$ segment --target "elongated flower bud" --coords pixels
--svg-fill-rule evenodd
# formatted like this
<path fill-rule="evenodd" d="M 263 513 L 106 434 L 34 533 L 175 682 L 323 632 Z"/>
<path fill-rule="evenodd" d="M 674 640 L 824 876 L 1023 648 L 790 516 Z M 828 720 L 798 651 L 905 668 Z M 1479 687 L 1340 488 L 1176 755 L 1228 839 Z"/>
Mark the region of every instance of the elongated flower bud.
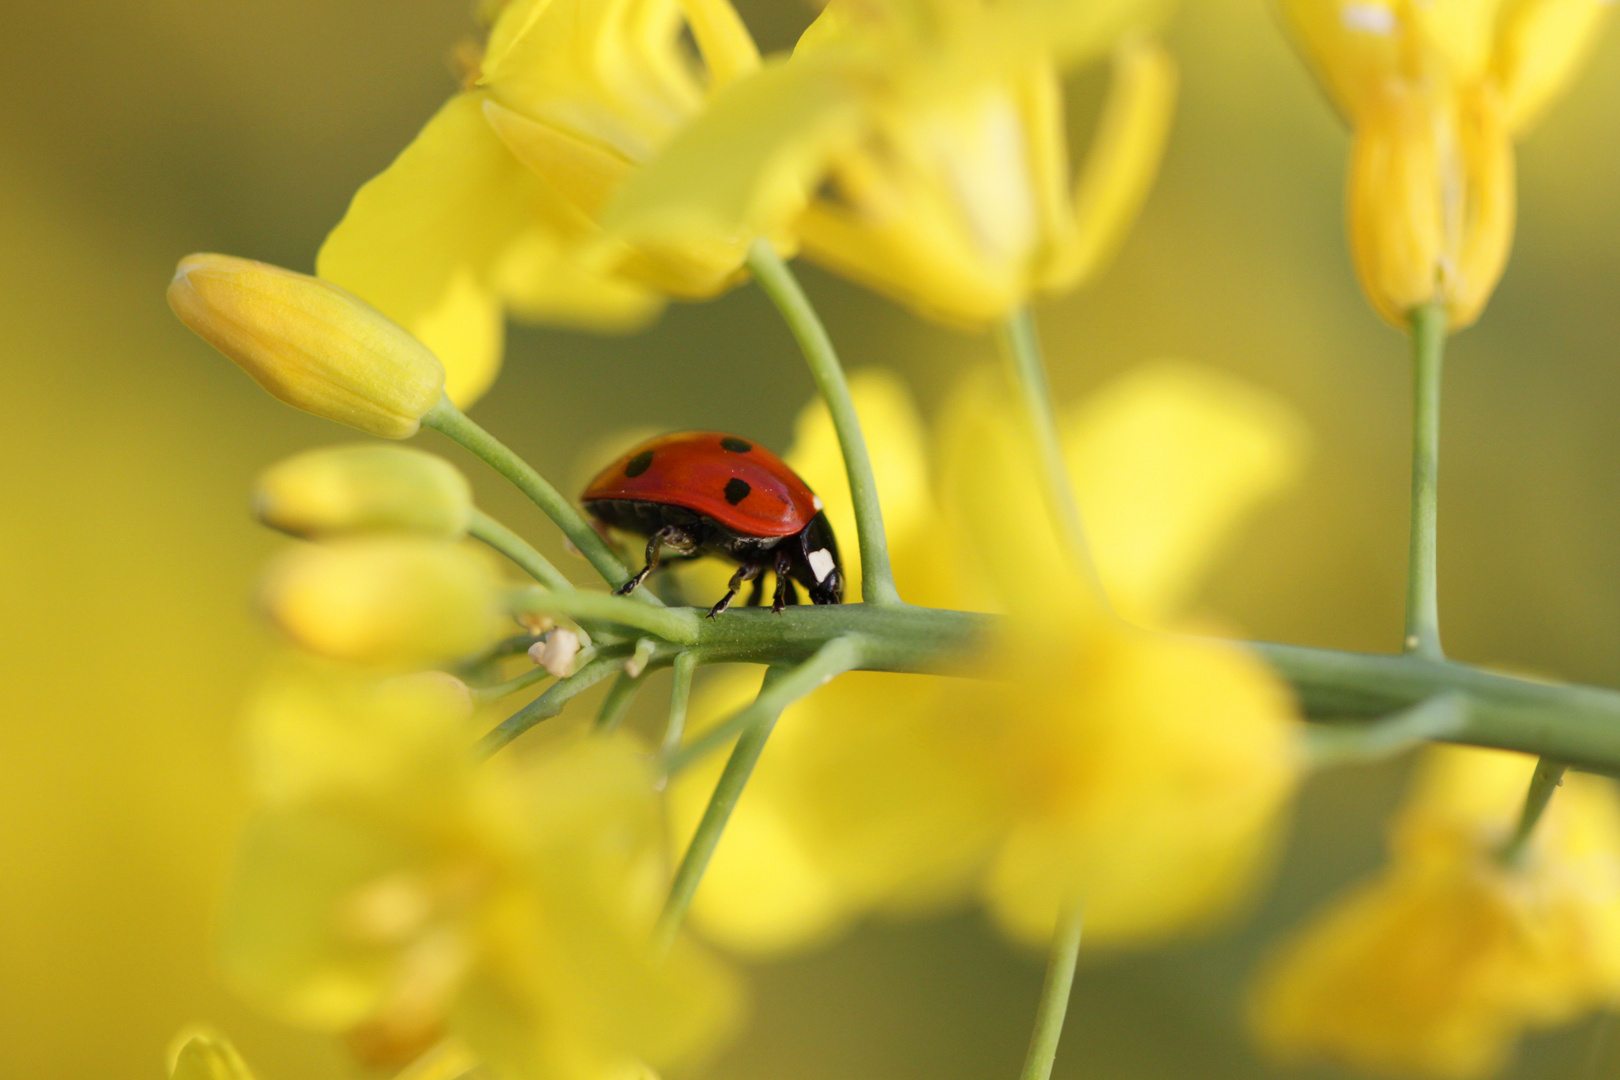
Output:
<path fill-rule="evenodd" d="M 350 539 L 292 549 L 271 565 L 260 597 L 273 622 L 296 643 L 311 652 L 341 660 L 386 666 L 417 666 L 442 662 L 486 647 L 500 633 L 499 584 L 494 565 L 477 550 L 414 537 L 375 537 Z"/>
<path fill-rule="evenodd" d="M 320 279 L 254 261 L 216 254 L 195 254 L 182 260 L 167 293 L 170 305 L 183 322 L 245 370 L 273 396 L 300 409 L 386 438 L 407 438 L 417 432 L 421 418 L 443 397 L 445 374 L 438 358 L 415 338 L 358 298 Z"/>
<path fill-rule="evenodd" d="M 281 461 L 260 476 L 254 495 L 255 513 L 264 524 L 302 538 L 318 539 L 356 533 L 394 531 L 452 539 L 464 536 L 472 510 L 471 488 L 462 474 L 445 460 L 420 450 L 385 444 L 360 444 L 312 450 Z"/>

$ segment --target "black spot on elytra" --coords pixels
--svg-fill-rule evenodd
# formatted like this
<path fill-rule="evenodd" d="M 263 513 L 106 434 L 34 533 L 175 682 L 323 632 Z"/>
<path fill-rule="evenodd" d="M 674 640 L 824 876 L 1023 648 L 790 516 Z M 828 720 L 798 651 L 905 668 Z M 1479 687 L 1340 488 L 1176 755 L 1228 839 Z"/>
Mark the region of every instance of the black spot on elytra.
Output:
<path fill-rule="evenodd" d="M 732 478 L 727 482 L 724 492 L 725 499 L 732 505 L 736 506 L 751 493 L 751 488 L 748 483 L 738 478 Z"/>
<path fill-rule="evenodd" d="M 629 478 L 636 478 L 650 468 L 654 455 L 652 450 L 646 450 L 632 457 L 627 463 L 624 470 L 624 475 Z"/>
<path fill-rule="evenodd" d="M 728 451 L 741 454 L 749 452 L 753 448 L 752 444 L 742 439 L 731 436 L 726 436 L 720 440 L 721 447 Z"/>

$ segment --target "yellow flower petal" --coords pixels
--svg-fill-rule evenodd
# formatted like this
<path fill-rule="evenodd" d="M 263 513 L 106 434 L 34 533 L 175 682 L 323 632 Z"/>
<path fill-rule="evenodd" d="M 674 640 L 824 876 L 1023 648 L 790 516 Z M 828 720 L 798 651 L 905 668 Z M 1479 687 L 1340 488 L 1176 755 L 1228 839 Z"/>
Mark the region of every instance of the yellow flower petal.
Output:
<path fill-rule="evenodd" d="M 1528 130 L 1551 101 L 1567 86 L 1590 54 L 1602 24 L 1613 5 L 1602 0 L 1519 0 L 1504 4 L 1493 65 L 1501 87 L 1507 126 L 1515 134 Z"/>
<path fill-rule="evenodd" d="M 1134 42 L 1122 47 L 1116 54 L 1112 86 L 1094 138 L 1076 183 L 1070 239 L 1057 245 L 1048 264 L 1039 272 L 1042 287 L 1053 291 L 1070 288 L 1093 275 L 1123 240 L 1156 176 L 1172 118 L 1176 78 L 1174 62 L 1163 47 L 1153 42 Z"/>
<path fill-rule="evenodd" d="M 1067 460 L 1103 582 L 1116 609 L 1130 622 L 1159 626 L 1184 608 L 1217 554 L 1256 507 L 1298 478 L 1307 442 L 1301 421 L 1280 399 L 1214 370 L 1181 363 L 1163 362 L 1134 368 L 1065 413 L 1062 422 Z"/>
<path fill-rule="evenodd" d="M 211 1031 L 202 1029 L 182 1033 L 176 1040 L 176 1045 L 171 1054 L 170 1080 L 253 1080 L 253 1076 L 229 1040 Z"/>
<path fill-rule="evenodd" d="M 389 168 L 362 187 L 322 248 L 316 264 L 320 275 L 356 293 L 415 334 L 444 361 L 451 400 L 466 406 L 485 391 L 498 372 L 503 340 L 503 309 L 509 303 L 527 317 L 609 328 L 631 328 L 656 311 L 656 301 L 635 286 L 590 272 L 570 255 L 583 230 L 576 213 L 514 158 L 484 120 L 482 95 L 467 93 L 451 99 Z"/>

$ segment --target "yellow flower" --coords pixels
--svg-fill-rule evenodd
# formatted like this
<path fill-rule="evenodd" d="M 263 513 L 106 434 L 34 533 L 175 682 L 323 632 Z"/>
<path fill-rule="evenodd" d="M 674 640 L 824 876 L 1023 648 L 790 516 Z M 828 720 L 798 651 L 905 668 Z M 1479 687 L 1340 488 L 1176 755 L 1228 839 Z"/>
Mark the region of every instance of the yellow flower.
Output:
<path fill-rule="evenodd" d="M 1591 45 L 1608 4 L 1594 0 L 1284 0 L 1283 9 L 1302 50 L 1354 132 L 1349 189 L 1350 234 L 1358 275 L 1374 307 L 1390 322 L 1405 327 L 1413 308 L 1435 301 L 1445 305 L 1451 330 L 1465 327 L 1477 319 L 1501 275 L 1511 243 L 1515 210 L 1513 139 L 1522 134 L 1575 73 Z"/>
<path fill-rule="evenodd" d="M 1296 774 L 1288 702 L 1273 678 L 1233 646 L 1150 635 L 1107 621 L 1051 533 L 1018 423 L 996 387 L 977 380 L 964 388 L 943 427 L 949 514 L 932 497 L 920 422 L 892 377 L 867 375 L 853 386 L 884 493 L 894 563 L 906 597 L 946 606 L 1003 610 L 1028 629 L 984 658 L 996 681 L 863 673 L 844 676 L 785 712 L 737 808 L 693 906 L 707 934 L 737 949 L 771 953 L 823 940 L 867 912 L 904 913 L 983 895 L 1004 927 L 1022 939 L 1047 933 L 1052 911 L 1064 896 L 1084 900 L 1093 940 L 1133 941 L 1197 925 L 1228 909 L 1260 867 Z M 1291 477 L 1301 449 L 1297 421 L 1269 399 L 1235 382 L 1186 365 L 1164 363 L 1134 372 L 1068 414 L 1065 441 L 1115 603 L 1134 615 L 1162 625 L 1188 597 L 1191 580 L 1247 508 Z M 822 409 L 811 408 L 789 460 L 817 487 L 835 521 L 849 510 Z M 694 825 L 720 764 L 711 761 L 674 781 L 671 804 L 683 829 Z M 752 688 L 744 676 L 725 676 L 706 685 L 693 707 L 698 725 L 740 706 Z"/>
<path fill-rule="evenodd" d="M 319 655 L 360 663 L 407 667 L 442 662 L 473 652 L 495 640 L 505 625 L 499 601 L 499 579 L 493 563 L 481 550 L 410 536 L 354 537 L 317 545 L 302 545 L 285 551 L 267 570 L 259 596 L 272 621 L 294 642 Z"/>
<path fill-rule="evenodd" d="M 245 370 L 271 394 L 292 406 L 384 438 L 403 439 L 415 434 L 423 417 L 443 398 L 445 375 L 439 360 L 422 343 L 357 298 L 325 281 L 254 261 L 221 255 L 195 254 L 182 260 L 167 292 L 170 306 L 185 324 Z"/>
<path fill-rule="evenodd" d="M 519 318 L 614 329 L 639 327 L 659 309 L 659 291 L 689 297 L 711 297 L 736 280 L 743 240 L 629 250 L 604 241 L 595 222 L 601 207 L 627 176 L 699 110 L 717 87 L 759 63 L 756 48 L 727 0 L 513 0 L 497 10 L 479 69 L 387 170 L 363 186 L 319 254 L 319 273 L 364 297 L 426 341 L 446 362 L 450 397 L 463 406 L 484 392 L 499 370 L 505 312 Z M 695 66 L 681 38 L 690 29 L 704 64 Z"/>
<path fill-rule="evenodd" d="M 398 531 L 455 540 L 465 534 L 473 508 L 470 485 L 458 470 L 438 456 L 410 448 L 381 444 L 359 444 L 308 451 L 282 461 L 259 476 L 253 495 L 255 513 L 264 524 L 302 538 L 317 539 L 363 532 Z"/>
<path fill-rule="evenodd" d="M 692 1059 L 723 1037 L 735 1013 L 736 992 L 726 975 L 684 942 L 663 962 L 651 953 L 652 928 L 667 882 L 658 800 L 645 756 L 625 740 L 560 731 L 532 743 L 525 753 L 477 763 L 465 704 L 431 681 L 378 682 L 307 664 L 275 672 L 249 717 L 261 810 L 243 840 L 221 923 L 227 977 L 253 1002 L 295 1025 L 347 1034 L 351 1048 L 374 1065 L 410 1060 L 448 1032 L 499 1075 L 521 1080 L 598 1080 Z"/>
<path fill-rule="evenodd" d="M 1327 1057 L 1357 1068 L 1451 1078 L 1484 1077 L 1501 1068 L 1523 1030 L 1567 1023 L 1585 1012 L 1610 1005 L 1620 993 L 1620 802 L 1609 780 L 1572 774 L 1553 798 L 1522 862 L 1505 866 L 1498 856 L 1516 821 L 1534 760 L 1498 751 L 1448 748 L 1431 750 L 1416 790 L 1393 824 L 1391 863 L 1378 877 L 1353 889 L 1286 945 L 1265 974 L 1254 1001 L 1254 1024 L 1265 1045 L 1283 1058 Z"/>
<path fill-rule="evenodd" d="M 208 1029 L 194 1029 L 183 1032 L 176 1040 L 171 1055 L 170 1080 L 254 1080 L 254 1076 L 228 1039 Z M 397 1076 L 396 1080 L 462 1080 L 473 1075 L 478 1066 L 476 1061 L 461 1047 L 452 1042 L 436 1047 Z"/>
<path fill-rule="evenodd" d="M 792 225 L 813 258 L 928 315 L 969 324 L 997 319 L 1035 294 L 1070 289 L 1094 271 L 1123 235 L 1154 175 L 1167 130 L 1173 95 L 1173 67 L 1162 49 L 1130 34 L 1148 24 L 1158 5 L 1140 0 L 1079 3 L 1021 0 L 992 4 L 976 0 L 834 0 L 806 33 L 794 57 L 738 82 L 625 187 L 608 220 L 636 243 L 780 232 Z M 1115 48 L 1115 82 L 1091 152 L 1076 176 L 1070 175 L 1060 76 Z"/>

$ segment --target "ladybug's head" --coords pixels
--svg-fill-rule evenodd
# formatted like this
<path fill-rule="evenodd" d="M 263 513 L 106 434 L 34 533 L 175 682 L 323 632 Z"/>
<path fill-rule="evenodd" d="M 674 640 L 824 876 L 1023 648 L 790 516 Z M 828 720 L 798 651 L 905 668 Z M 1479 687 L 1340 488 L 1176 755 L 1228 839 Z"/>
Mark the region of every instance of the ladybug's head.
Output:
<path fill-rule="evenodd" d="M 824 513 L 817 513 L 799 536 L 801 547 L 796 560 L 800 564 L 795 575 L 806 585 L 812 603 L 820 605 L 842 603 L 844 580 L 841 568 L 836 540 Z"/>

